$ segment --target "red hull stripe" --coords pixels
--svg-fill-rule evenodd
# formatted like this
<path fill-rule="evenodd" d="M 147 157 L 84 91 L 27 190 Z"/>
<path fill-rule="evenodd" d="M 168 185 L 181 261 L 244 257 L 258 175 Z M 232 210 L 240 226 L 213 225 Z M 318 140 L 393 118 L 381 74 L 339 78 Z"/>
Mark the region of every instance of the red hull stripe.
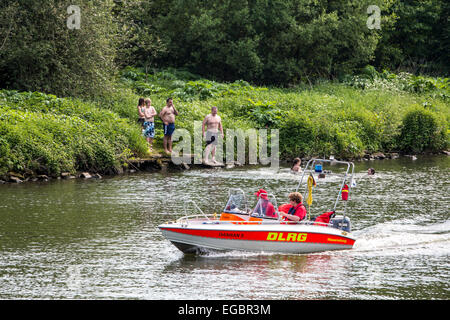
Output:
<path fill-rule="evenodd" d="M 285 232 L 259 231 L 234 231 L 212 230 L 187 229 L 181 228 L 162 228 L 165 230 L 177 233 L 188 234 L 188 235 L 221 239 L 244 240 L 266 241 L 289 242 L 318 243 L 344 245 L 349 245 L 353 246 L 355 240 L 341 236 L 318 233 Z"/>

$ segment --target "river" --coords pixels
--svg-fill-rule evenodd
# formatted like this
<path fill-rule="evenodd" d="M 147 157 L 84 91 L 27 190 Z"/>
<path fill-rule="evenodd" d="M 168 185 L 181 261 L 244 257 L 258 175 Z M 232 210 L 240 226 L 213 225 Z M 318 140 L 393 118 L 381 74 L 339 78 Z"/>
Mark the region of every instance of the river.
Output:
<path fill-rule="evenodd" d="M 350 250 L 297 255 L 239 252 L 212 253 L 200 256 L 184 255 L 162 236 L 157 225 L 182 216 L 184 199 L 193 199 L 204 212 L 219 212 L 225 204 L 229 187 L 241 187 L 254 204 L 253 193 L 263 187 L 275 195 L 279 205 L 285 201 L 288 193 L 296 188 L 299 176 L 290 173 L 288 167 L 275 170 L 268 167 L 246 167 L 231 169 L 209 169 L 168 172 L 127 174 L 98 180 L 56 180 L 45 182 L 0 185 L 0 299 L 9 299 L 227 299 L 450 299 L 450 208 L 449 204 L 450 158 L 446 156 L 419 156 L 417 160 L 405 157 L 397 159 L 355 162 L 356 182 L 347 209 L 352 222 L 352 232 L 357 238 L 354 248 Z M 319 187 L 335 183 L 331 175 L 319 181 L 313 204 L 321 210 L 330 205 L 322 199 L 334 199 L 336 193 L 319 192 Z M 367 176 L 368 167 L 375 167 L 375 176 Z"/>

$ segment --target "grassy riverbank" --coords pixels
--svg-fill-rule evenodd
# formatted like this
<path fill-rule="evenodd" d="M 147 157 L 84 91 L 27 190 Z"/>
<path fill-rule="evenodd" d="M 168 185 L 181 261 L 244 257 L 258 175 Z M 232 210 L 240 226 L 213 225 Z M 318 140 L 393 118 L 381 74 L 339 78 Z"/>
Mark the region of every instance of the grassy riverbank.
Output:
<path fill-rule="evenodd" d="M 119 167 L 124 160 L 134 153 L 141 154 L 146 151 L 146 143 L 142 140 L 139 130 L 130 121 L 111 109 L 106 105 L 67 98 L 62 98 L 37 92 L 18 92 L 1 90 L 0 95 L 0 175 L 10 171 L 28 174 L 46 174 L 56 176 L 62 172 L 91 171 L 95 172 L 112 173 Z"/>
<path fill-rule="evenodd" d="M 328 156 L 332 154 L 338 157 L 352 158 L 362 156 L 366 153 L 394 151 L 408 153 L 438 152 L 447 148 L 450 117 L 450 94 L 449 79 L 418 77 L 408 74 L 397 75 L 387 72 L 379 73 L 369 66 L 361 71 L 361 74 L 347 77 L 338 82 L 325 81 L 314 85 L 306 85 L 288 88 L 255 87 L 244 81 L 224 84 L 204 79 L 185 71 L 169 70 L 152 74 L 146 74 L 139 69 L 127 68 L 122 72 L 121 82 L 143 96 L 150 96 L 156 109 L 160 110 L 168 96 L 173 97 L 180 113 L 177 119 L 179 127 L 193 131 L 193 120 L 202 120 L 204 116 L 210 112 L 210 106 L 217 105 L 225 128 L 276 128 L 280 130 L 280 150 L 282 158 L 290 158 L 298 156 Z"/>
<path fill-rule="evenodd" d="M 58 175 L 62 172 L 88 171 L 106 173 L 116 173 L 125 161 L 132 157 L 143 157 L 148 155 L 145 141 L 136 122 L 136 104 L 139 96 L 150 97 L 158 113 L 164 105 L 167 97 L 171 95 L 180 114 L 177 118 L 177 127 L 193 131 L 193 120 L 201 121 L 213 105 L 217 105 L 225 129 L 267 128 L 280 130 L 280 148 L 281 158 L 290 158 L 298 156 L 328 156 L 332 154 L 339 158 L 362 157 L 365 153 L 394 151 L 407 153 L 438 152 L 449 147 L 450 99 L 449 80 L 419 77 L 406 74 L 396 75 L 385 72 L 381 74 L 370 68 L 365 68 L 360 75 L 345 78 L 338 82 L 326 82 L 289 88 L 270 88 L 253 86 L 246 82 L 220 83 L 204 79 L 185 71 L 169 70 L 147 74 L 138 69 L 126 68 L 122 73 L 114 91 L 102 101 L 85 101 L 69 98 L 62 98 L 37 92 L 23 92 L 0 90 L 0 176 L 11 171 L 21 173 Z M 156 150 L 161 149 L 162 131 L 161 121 L 157 118 L 155 142 Z"/>

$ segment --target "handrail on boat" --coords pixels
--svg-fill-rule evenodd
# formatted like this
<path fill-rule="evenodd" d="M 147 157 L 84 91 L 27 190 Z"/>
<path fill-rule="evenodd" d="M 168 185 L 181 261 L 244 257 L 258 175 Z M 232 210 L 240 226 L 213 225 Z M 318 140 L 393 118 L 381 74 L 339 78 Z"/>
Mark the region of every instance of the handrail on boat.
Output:
<path fill-rule="evenodd" d="M 326 227 L 330 227 L 333 225 L 330 223 L 310 221 L 301 221 L 297 222 L 293 221 L 282 221 L 277 219 L 256 221 L 250 220 L 219 220 L 216 215 L 210 215 L 210 216 L 203 214 L 199 214 L 201 215 L 196 215 L 184 216 L 177 219 L 176 223 L 184 224 L 188 225 L 191 219 L 206 218 L 206 222 L 205 220 L 204 223 L 225 224 L 233 224 L 264 225 L 292 224 L 310 225 L 314 225 Z"/>
<path fill-rule="evenodd" d="M 256 224 L 261 225 L 270 225 L 289 224 L 310 225 L 314 225 L 327 227 L 331 227 L 333 225 L 330 223 L 321 222 L 309 221 L 301 221 L 297 222 L 293 221 L 287 221 L 274 219 L 272 220 L 264 220 L 260 221 L 246 220 L 245 221 L 241 220 L 228 220 L 224 221 L 216 220 L 210 220 L 209 222 L 213 223 L 222 224 L 227 224 L 231 223 L 236 224 L 247 224 L 252 225 Z"/>
<path fill-rule="evenodd" d="M 315 163 L 324 163 L 343 164 L 347 165 L 347 168 L 334 204 L 333 211 L 335 211 L 344 186 L 347 179 L 349 177 L 348 194 L 350 198 L 350 194 L 353 182 L 354 172 L 354 164 L 353 162 L 334 160 L 336 159 L 310 159 L 307 163 L 301 177 L 298 186 L 297 184 L 296 193 L 301 185 L 306 171 L 308 171 L 308 167 L 311 166 L 309 170 L 313 171 Z M 345 220 L 346 214 L 347 200 L 345 203 L 343 215 L 343 219 Z M 307 190 L 307 185 L 303 194 L 302 193 L 303 198 L 306 198 Z"/>
<path fill-rule="evenodd" d="M 187 223 L 189 219 L 203 217 L 201 218 L 206 218 L 207 221 L 211 221 L 214 219 L 210 219 L 206 214 L 202 214 L 198 215 L 193 215 L 185 216 L 181 217 L 176 220 L 176 223 L 182 223 L 184 220 Z"/>

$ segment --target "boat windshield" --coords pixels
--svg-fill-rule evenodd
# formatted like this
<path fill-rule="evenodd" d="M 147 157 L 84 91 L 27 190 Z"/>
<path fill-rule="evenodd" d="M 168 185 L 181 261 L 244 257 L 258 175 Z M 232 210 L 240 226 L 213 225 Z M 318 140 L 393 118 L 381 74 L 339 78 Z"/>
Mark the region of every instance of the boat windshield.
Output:
<path fill-rule="evenodd" d="M 246 206 L 246 202 L 245 195 L 242 193 L 230 193 L 230 195 L 224 210 L 224 212 L 229 213 L 247 213 Z"/>

